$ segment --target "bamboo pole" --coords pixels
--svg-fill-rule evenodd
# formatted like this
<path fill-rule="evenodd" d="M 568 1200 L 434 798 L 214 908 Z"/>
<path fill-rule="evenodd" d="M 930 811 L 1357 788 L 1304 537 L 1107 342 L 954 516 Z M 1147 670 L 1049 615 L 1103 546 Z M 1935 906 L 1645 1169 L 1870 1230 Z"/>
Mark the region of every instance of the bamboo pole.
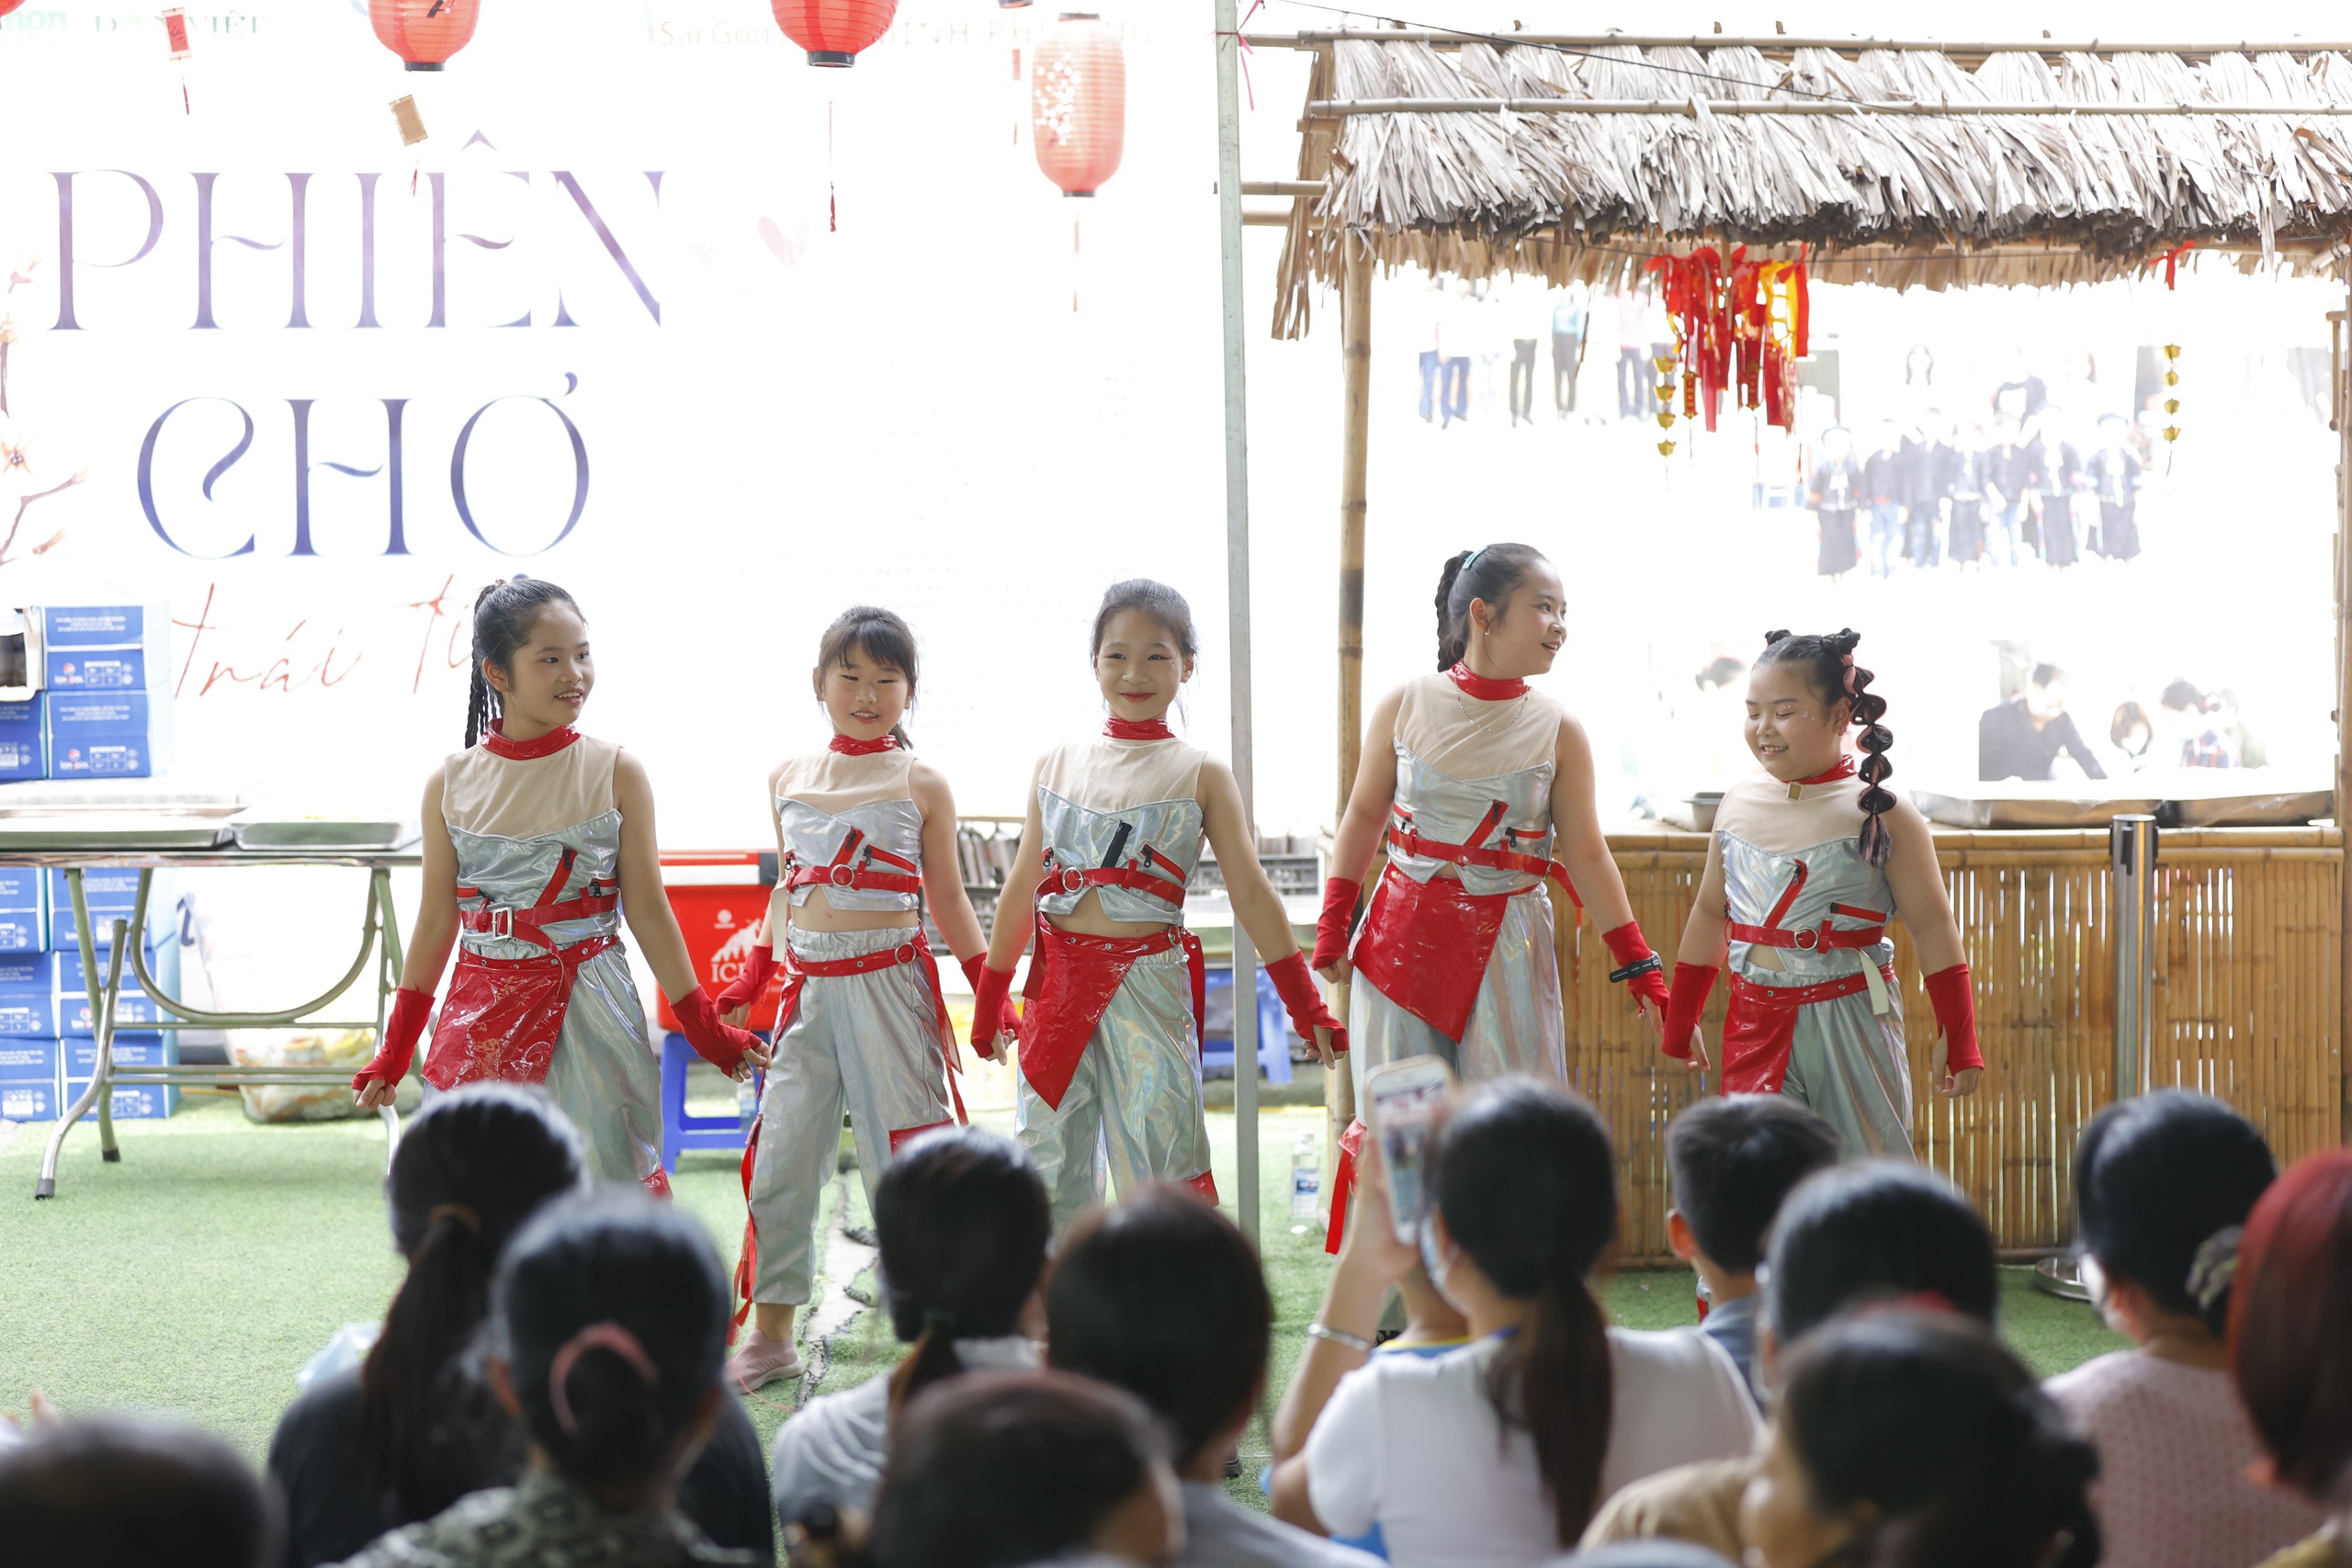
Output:
<path fill-rule="evenodd" d="M 1349 245 L 1345 257 L 1341 296 L 1342 413 L 1342 460 L 1340 540 L 1337 731 L 1337 798 L 1335 824 L 1344 818 L 1360 758 L 1362 728 L 1362 673 L 1368 454 L 1372 258 L 1368 247 Z M 1327 1071 L 1328 1133 L 1332 1149 L 1356 1114 L 1352 1067 L 1343 1063 Z M 1349 1007 L 1348 987 L 1335 987 L 1335 1009 L 1344 1020 Z"/>
<path fill-rule="evenodd" d="M 2097 102 L 2070 100 L 1926 102 L 1844 98 L 1807 98 L 1790 101 L 1745 99 L 1589 99 L 1564 96 L 1501 98 L 1431 98 L 1411 97 L 1309 101 L 1306 116 L 1311 119 L 1387 114 L 1640 115 L 1701 118 L 1710 115 L 1765 118 L 1878 115 L 1888 116 L 2070 118 L 2077 116 L 2121 116 L 2149 118 L 2335 117 L 2352 115 L 2352 104 Z"/>
<path fill-rule="evenodd" d="M 2338 764 L 2333 809 L 2340 831 L 2352 826 L 2352 378 L 2340 379 L 2335 389 L 2339 446 L 2339 527 L 2335 543 Z M 2343 960 L 2338 972 L 2338 1078 L 2339 1128 L 2352 1127 L 2352 1072 L 2344 1071 L 2344 1063 L 2352 1057 L 2352 985 L 2345 982 L 2346 972 L 2352 969 L 2352 867 L 2338 867 Z M 2352 312 L 2352 269 L 2346 269 L 2346 312 Z"/>
<path fill-rule="evenodd" d="M 2046 39 L 2001 42 L 1824 37 L 1734 35 L 1479 33 L 1468 29 L 1309 29 L 1292 34 L 1250 34 L 1251 47 L 1320 50 L 1340 41 L 1390 43 L 1411 42 L 1444 47 L 1468 43 L 1580 51 L 1679 48 L 1706 52 L 1724 49 L 1753 49 L 1770 58 L 1787 58 L 1801 50 L 1833 51 L 1849 59 L 1870 51 L 1921 51 L 1974 63 L 1996 53 L 2030 53 L 2056 64 L 2067 54 L 2166 54 L 2203 62 L 2219 54 L 2287 53 L 2300 57 L 2330 52 L 2352 52 L 2352 42 L 2329 43 L 2307 40 L 2179 43 L 2129 43 L 2096 39 L 2086 42 L 2055 42 Z"/>

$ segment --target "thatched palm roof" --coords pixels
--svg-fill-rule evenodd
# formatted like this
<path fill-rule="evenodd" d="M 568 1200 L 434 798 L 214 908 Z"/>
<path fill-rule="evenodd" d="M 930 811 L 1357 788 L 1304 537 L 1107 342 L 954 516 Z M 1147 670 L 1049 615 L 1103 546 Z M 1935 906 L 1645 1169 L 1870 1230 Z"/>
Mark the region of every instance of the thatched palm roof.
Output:
<path fill-rule="evenodd" d="M 1296 203 L 1283 261 L 1276 333 L 1303 332 L 1312 280 L 1337 281 L 1343 245 L 1368 246 L 1381 262 L 1478 277 L 1500 272 L 1603 281 L 1636 273 L 1650 254 L 1743 243 L 1784 256 L 1810 244 L 1820 279 L 1910 285 L 2087 282 L 2129 275 L 2183 242 L 2277 257 L 2296 270 L 2338 270 L 2352 235 L 2352 60 L 2340 52 L 1983 52 L 1970 68 L 1934 48 L 1724 47 L 1520 44 L 1361 37 L 1317 41 L 1299 173 L 1324 190 Z M 1469 108 L 1430 113 L 1433 100 Z"/>

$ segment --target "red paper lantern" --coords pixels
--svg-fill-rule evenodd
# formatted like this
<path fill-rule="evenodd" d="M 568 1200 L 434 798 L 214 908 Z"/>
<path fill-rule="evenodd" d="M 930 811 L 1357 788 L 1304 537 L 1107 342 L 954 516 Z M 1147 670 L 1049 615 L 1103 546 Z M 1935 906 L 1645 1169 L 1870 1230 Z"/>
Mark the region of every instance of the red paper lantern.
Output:
<path fill-rule="evenodd" d="M 380 41 L 402 59 L 408 71 L 441 71 L 447 59 L 470 41 L 476 28 L 481 0 L 368 0 L 371 23 Z"/>
<path fill-rule="evenodd" d="M 878 41 L 889 30 L 899 0 L 770 0 L 778 28 L 806 51 L 808 63 L 815 67 L 843 68 L 854 66 L 857 54 Z"/>
<path fill-rule="evenodd" d="M 0 0 L 0 17 L 4 17 L 17 8 L 23 4 L 25 0 Z"/>
<path fill-rule="evenodd" d="M 1034 139 L 1038 166 L 1069 197 L 1090 197 L 1119 168 L 1124 146 L 1124 54 L 1116 34 L 1093 13 L 1065 13 L 1037 47 L 1032 79 Z"/>

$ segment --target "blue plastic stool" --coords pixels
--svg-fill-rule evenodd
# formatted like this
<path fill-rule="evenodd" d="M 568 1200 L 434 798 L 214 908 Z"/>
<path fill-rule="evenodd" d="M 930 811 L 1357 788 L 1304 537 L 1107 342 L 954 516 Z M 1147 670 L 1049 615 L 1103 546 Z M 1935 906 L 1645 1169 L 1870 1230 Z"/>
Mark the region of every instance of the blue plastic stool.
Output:
<path fill-rule="evenodd" d="M 1261 968 L 1258 972 L 1259 1066 L 1272 1083 L 1287 1084 L 1293 1081 L 1290 1044 L 1292 1034 L 1288 1019 L 1269 974 Z M 1213 1066 L 1222 1066 L 1224 1076 L 1232 1077 L 1235 1049 L 1231 1032 L 1207 1034 L 1201 1057 L 1204 1074 Z M 1212 997 L 1233 987 L 1232 968 L 1209 968 L 1206 974 L 1206 992 Z"/>
<path fill-rule="evenodd" d="M 684 1108 L 688 1065 L 700 1059 L 682 1034 L 664 1033 L 662 1044 L 662 1162 L 665 1172 L 674 1173 L 677 1156 L 684 1150 L 725 1150 L 740 1153 L 746 1146 L 747 1134 L 737 1116 L 706 1116 L 688 1114 Z"/>

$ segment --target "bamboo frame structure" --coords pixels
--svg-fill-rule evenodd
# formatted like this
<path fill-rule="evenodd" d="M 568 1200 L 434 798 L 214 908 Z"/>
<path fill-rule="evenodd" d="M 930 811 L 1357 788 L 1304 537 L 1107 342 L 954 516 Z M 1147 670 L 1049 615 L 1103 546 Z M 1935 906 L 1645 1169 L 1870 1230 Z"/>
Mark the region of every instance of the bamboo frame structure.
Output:
<path fill-rule="evenodd" d="M 1896 953 L 1912 1076 L 1915 1145 L 1921 1160 L 1946 1173 L 1991 1222 L 1998 1247 L 2010 1251 L 2054 1250 L 2071 1235 L 2073 1146 L 2079 1126 L 2113 1097 L 2113 979 L 2105 918 L 2110 889 L 2104 831 L 1937 832 L 1936 843 L 1979 990 L 1979 1023 L 1987 1071 L 1976 1096 L 1944 1100 L 1931 1087 L 1941 1047 L 1907 935 L 1896 927 Z M 2230 1101 L 2261 1126 L 2282 1163 L 2340 1142 L 2345 1125 L 2338 1021 L 2345 1001 L 2343 836 L 2336 828 L 2174 829 L 2164 835 L 2158 878 L 2152 1082 L 2201 1089 Z M 1624 1177 L 1622 1255 L 1634 1263 L 1666 1260 L 1666 1123 L 1701 1090 L 1694 1073 L 1658 1054 L 1650 1031 L 1606 976 L 1613 960 L 1562 905 L 1559 944 L 1570 1079 L 1608 1118 Z M 1701 833 L 1612 834 L 1609 842 L 1645 931 L 1678 931 L 1694 898 L 1709 840 Z M 1703 1027 L 1711 1043 L 1720 1039 L 1722 997 L 1715 998 Z"/>

